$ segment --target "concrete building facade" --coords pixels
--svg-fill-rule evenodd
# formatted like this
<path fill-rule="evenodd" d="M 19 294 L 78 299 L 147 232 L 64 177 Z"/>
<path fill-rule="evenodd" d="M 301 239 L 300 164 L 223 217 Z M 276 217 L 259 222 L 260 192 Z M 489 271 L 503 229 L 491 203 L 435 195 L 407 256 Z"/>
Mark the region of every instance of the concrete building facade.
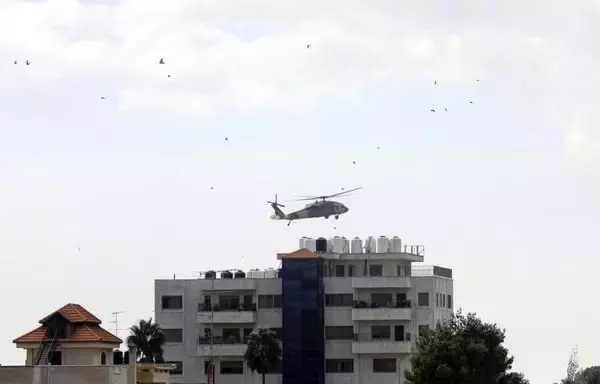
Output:
<path fill-rule="evenodd" d="M 264 327 L 272 328 L 282 343 L 283 356 L 282 364 L 267 375 L 267 384 L 297 384 L 301 383 L 330 384 L 404 383 L 404 370 L 408 368 L 418 335 L 450 316 L 454 308 L 452 270 L 436 266 L 420 267 L 424 259 L 422 246 L 402 246 L 400 239 L 383 237 L 349 240 L 337 237 L 329 240 L 301 238 L 299 251 L 277 255 L 282 268 L 263 271 L 207 273 L 201 279 L 155 280 L 155 317 L 166 333 L 165 359 L 177 367 L 171 374 L 171 383 L 194 384 L 207 382 L 206 367 L 211 358 L 215 360 L 215 384 L 260 383 L 260 375 L 250 373 L 243 359 L 246 348 L 245 337 L 254 329 Z"/>

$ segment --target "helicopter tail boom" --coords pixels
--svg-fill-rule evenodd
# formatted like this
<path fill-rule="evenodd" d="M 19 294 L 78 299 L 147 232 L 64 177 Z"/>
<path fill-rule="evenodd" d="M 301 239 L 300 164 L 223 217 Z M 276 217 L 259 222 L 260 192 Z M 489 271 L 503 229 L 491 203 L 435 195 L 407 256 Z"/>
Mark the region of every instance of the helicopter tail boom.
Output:
<path fill-rule="evenodd" d="M 275 196 L 275 200 L 274 202 L 270 201 L 267 201 L 271 206 L 274 209 L 275 213 L 274 215 L 271 215 L 271 219 L 278 220 L 285 218 L 285 213 L 278 207 L 285 207 L 285 205 L 279 204 L 277 201 L 277 193 Z"/>

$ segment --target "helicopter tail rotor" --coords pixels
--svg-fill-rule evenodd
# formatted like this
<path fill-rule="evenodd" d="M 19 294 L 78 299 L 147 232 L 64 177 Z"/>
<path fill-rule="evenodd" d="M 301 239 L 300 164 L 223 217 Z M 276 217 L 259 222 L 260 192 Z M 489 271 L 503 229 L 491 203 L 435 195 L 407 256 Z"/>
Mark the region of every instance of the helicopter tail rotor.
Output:
<path fill-rule="evenodd" d="M 266 201 L 273 206 L 280 207 L 285 207 L 285 205 L 281 204 L 280 205 L 277 201 L 277 194 L 275 194 L 275 200 L 274 202 L 270 201 Z"/>

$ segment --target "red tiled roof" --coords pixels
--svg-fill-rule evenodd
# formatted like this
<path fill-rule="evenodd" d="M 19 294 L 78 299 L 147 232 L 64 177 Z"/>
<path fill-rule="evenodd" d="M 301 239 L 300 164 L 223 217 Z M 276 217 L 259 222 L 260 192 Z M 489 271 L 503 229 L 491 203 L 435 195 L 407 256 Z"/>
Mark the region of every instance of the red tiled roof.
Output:
<path fill-rule="evenodd" d="M 73 324 L 84 323 L 101 324 L 101 320 L 100 320 L 80 305 L 78 304 L 69 303 L 64 306 L 58 310 L 45 317 L 38 322 L 42 324 L 52 316 L 57 313 L 61 314 L 68 321 Z"/>
<path fill-rule="evenodd" d="M 116 336 L 97 325 L 93 325 L 75 324 L 70 338 L 62 339 L 57 339 L 57 342 L 62 343 L 91 343 L 95 342 L 100 343 L 110 343 L 119 344 L 123 341 Z M 45 326 L 41 326 L 27 333 L 12 341 L 15 343 L 39 343 L 44 339 L 46 327 Z"/>
<path fill-rule="evenodd" d="M 320 258 L 320 255 L 305 248 L 303 248 L 296 251 L 289 253 L 278 254 L 279 258 Z"/>

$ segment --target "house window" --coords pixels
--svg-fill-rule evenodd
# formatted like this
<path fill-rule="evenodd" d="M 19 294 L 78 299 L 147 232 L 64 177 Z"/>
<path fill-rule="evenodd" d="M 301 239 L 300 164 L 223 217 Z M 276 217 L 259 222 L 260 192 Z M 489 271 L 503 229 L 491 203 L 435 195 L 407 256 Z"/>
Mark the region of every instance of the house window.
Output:
<path fill-rule="evenodd" d="M 429 306 L 429 293 L 427 292 L 422 292 L 418 293 L 418 306 Z"/>
<path fill-rule="evenodd" d="M 442 294 L 440 294 L 442 303 L 441 302 L 441 307 L 445 307 L 446 305 L 446 295 Z"/>
<path fill-rule="evenodd" d="M 447 308 L 451 309 L 452 307 L 452 295 L 447 295 Z"/>
<path fill-rule="evenodd" d="M 106 354 L 107 353 L 103 352 L 101 354 L 101 365 L 106 365 Z"/>
<path fill-rule="evenodd" d="M 422 336 L 428 332 L 429 332 L 430 328 L 429 325 L 425 324 L 427 325 L 420 325 L 418 326 L 418 330 L 419 336 Z"/>
<path fill-rule="evenodd" d="M 326 373 L 354 373 L 354 359 L 326 359 Z"/>
<path fill-rule="evenodd" d="M 326 294 L 325 299 L 325 305 L 335 307 L 351 307 L 353 304 L 353 294 Z"/>
<path fill-rule="evenodd" d="M 394 340 L 397 341 L 404 341 L 405 339 L 404 325 L 397 325 L 395 326 L 394 327 Z"/>
<path fill-rule="evenodd" d="M 161 300 L 162 302 L 162 309 L 165 310 L 173 310 L 182 309 L 183 300 L 181 295 L 177 296 L 162 296 Z"/>
<path fill-rule="evenodd" d="M 325 338 L 328 340 L 353 340 L 353 326 L 326 326 L 325 329 Z"/>
<path fill-rule="evenodd" d="M 387 340 L 391 339 L 391 330 L 390 326 L 386 326 L 374 325 L 375 326 L 371 326 L 371 330 L 372 340 Z"/>
<path fill-rule="evenodd" d="M 54 351 L 51 355 L 49 360 L 49 364 L 52 365 L 62 365 L 62 351 Z"/>
<path fill-rule="evenodd" d="M 436 293 L 436 307 L 439 307 L 440 303 L 439 302 L 439 293 Z"/>
<path fill-rule="evenodd" d="M 345 265 L 336 265 L 335 268 L 335 277 L 345 277 Z"/>
<path fill-rule="evenodd" d="M 408 271 L 408 267 L 401 265 L 397 265 L 397 276 L 402 277 L 408 276 L 411 273 Z"/>
<path fill-rule="evenodd" d="M 183 362 L 181 361 L 167 361 L 169 362 L 165 362 L 165 364 L 170 364 L 175 366 L 174 368 L 169 371 L 170 375 L 182 375 L 183 373 Z"/>
<path fill-rule="evenodd" d="M 239 296 L 231 295 L 221 295 L 223 296 L 219 296 L 219 305 L 222 310 L 235 310 L 239 309 L 240 303 L 240 298 Z"/>
<path fill-rule="evenodd" d="M 376 373 L 395 373 L 396 371 L 396 359 L 392 358 L 387 358 L 383 359 L 373 359 L 373 372 Z"/>
<path fill-rule="evenodd" d="M 355 269 L 354 265 L 348 265 L 348 277 L 353 277 L 354 275 L 354 267 Z"/>
<path fill-rule="evenodd" d="M 163 331 L 165 338 L 165 342 L 168 343 L 179 343 L 183 342 L 183 330 L 181 329 L 174 329 L 164 328 Z"/>
<path fill-rule="evenodd" d="M 381 277 L 383 273 L 383 270 L 382 265 L 370 265 L 369 268 L 369 276 L 377 277 Z"/>
<path fill-rule="evenodd" d="M 281 295 L 259 295 L 258 300 L 260 309 L 261 308 L 281 308 Z"/>
<path fill-rule="evenodd" d="M 243 361 L 229 361 L 225 360 L 220 362 L 220 373 L 223 374 L 243 374 Z"/>
<path fill-rule="evenodd" d="M 240 342 L 241 338 L 240 337 L 240 329 L 238 328 L 223 328 L 222 333 L 223 339 L 225 343 L 236 343 Z"/>
<path fill-rule="evenodd" d="M 371 304 L 379 307 L 392 306 L 393 302 L 393 297 L 392 293 L 371 293 Z"/>

